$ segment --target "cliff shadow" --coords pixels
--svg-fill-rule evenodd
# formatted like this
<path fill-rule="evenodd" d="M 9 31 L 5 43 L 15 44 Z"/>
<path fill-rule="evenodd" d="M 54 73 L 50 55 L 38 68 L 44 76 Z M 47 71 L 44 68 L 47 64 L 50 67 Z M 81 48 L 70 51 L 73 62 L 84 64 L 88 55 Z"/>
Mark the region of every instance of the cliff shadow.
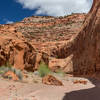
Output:
<path fill-rule="evenodd" d="M 92 79 L 93 78 L 89 79 L 92 83 L 93 85 L 94 83 L 95 87 L 90 89 L 79 90 L 77 91 L 73 91 L 69 93 L 66 93 L 63 99 L 64 100 L 100 100 L 100 80 Z"/>

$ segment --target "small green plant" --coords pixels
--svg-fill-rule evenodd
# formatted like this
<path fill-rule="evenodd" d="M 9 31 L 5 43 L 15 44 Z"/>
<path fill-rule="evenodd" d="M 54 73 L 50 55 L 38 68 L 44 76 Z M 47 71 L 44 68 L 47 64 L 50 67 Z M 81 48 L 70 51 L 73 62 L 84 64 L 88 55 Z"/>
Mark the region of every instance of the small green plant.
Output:
<path fill-rule="evenodd" d="M 49 66 L 47 65 L 43 62 L 41 62 L 38 70 L 40 77 L 43 77 L 49 74 L 50 72 L 51 74 L 51 70 L 47 67 Z"/>
<path fill-rule="evenodd" d="M 58 74 L 62 76 L 65 76 L 65 72 L 60 69 L 59 69 L 55 72 Z"/>
<path fill-rule="evenodd" d="M 1 66 L 0 67 L 0 75 L 4 74 L 6 72 L 10 69 L 11 69 L 12 66 L 11 65 L 8 61 L 5 65 Z"/>
<path fill-rule="evenodd" d="M 55 56 L 58 60 L 59 56 L 58 55 Z"/>
<path fill-rule="evenodd" d="M 3 66 L 1 66 L 0 69 L 0 75 L 4 74 L 4 73 L 7 69 L 7 67 Z"/>
<path fill-rule="evenodd" d="M 11 67 L 13 68 L 13 72 L 17 75 L 20 80 L 24 79 L 23 78 L 23 75 L 21 71 L 21 70 Z"/>
<path fill-rule="evenodd" d="M 3 66 L 11 68 L 13 66 L 8 62 Z"/>
<path fill-rule="evenodd" d="M 58 24 L 58 27 L 62 27 L 62 24 Z"/>
<path fill-rule="evenodd" d="M 38 81 L 37 80 L 33 80 L 34 83 L 38 83 Z"/>
<path fill-rule="evenodd" d="M 21 70 L 17 69 L 13 67 L 12 66 L 11 64 L 7 63 L 6 64 L 0 67 L 0 75 L 4 75 L 6 72 L 11 71 L 18 76 L 18 77 L 21 81 L 23 77 Z"/>

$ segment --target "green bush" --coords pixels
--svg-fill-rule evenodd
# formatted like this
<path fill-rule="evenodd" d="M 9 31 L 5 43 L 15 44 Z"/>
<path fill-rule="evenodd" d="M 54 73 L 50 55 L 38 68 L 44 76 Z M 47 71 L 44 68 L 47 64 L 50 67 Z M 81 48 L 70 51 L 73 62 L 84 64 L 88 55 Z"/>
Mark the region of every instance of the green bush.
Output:
<path fill-rule="evenodd" d="M 59 69 L 55 72 L 61 76 L 65 76 L 65 72 L 60 69 Z"/>
<path fill-rule="evenodd" d="M 43 77 L 51 73 L 50 69 L 48 68 L 48 64 L 47 66 L 44 62 L 41 62 L 38 70 L 40 77 Z"/>
<path fill-rule="evenodd" d="M 0 67 L 0 75 L 2 75 L 9 71 L 11 71 L 17 75 L 20 80 L 22 80 L 23 76 L 21 70 L 17 69 L 13 67 L 11 66 L 13 65 L 11 65 L 7 63 L 7 64 Z"/>
<path fill-rule="evenodd" d="M 8 62 L 3 66 L 11 68 L 13 66 Z"/>
<path fill-rule="evenodd" d="M 20 72 L 22 71 L 13 67 L 11 67 L 11 71 L 15 73 L 17 75 L 20 80 L 22 80 L 23 76 L 22 72 Z"/>
<path fill-rule="evenodd" d="M 12 67 L 10 63 L 8 61 L 5 65 L 1 66 L 0 67 L 0 74 L 2 74 L 7 71 L 9 70 L 7 69 L 10 69 Z"/>
<path fill-rule="evenodd" d="M 5 72 L 8 68 L 4 66 L 1 66 L 0 69 L 0 75 L 4 74 Z"/>

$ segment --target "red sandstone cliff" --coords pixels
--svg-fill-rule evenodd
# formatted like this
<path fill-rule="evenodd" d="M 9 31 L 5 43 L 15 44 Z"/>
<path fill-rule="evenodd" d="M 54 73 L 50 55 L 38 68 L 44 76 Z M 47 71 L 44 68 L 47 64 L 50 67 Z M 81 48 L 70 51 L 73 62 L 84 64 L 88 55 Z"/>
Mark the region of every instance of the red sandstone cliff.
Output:
<path fill-rule="evenodd" d="M 76 74 L 86 75 L 87 74 L 92 74 L 100 71 L 100 0 L 94 0 L 93 5 L 90 11 L 86 16 L 85 22 L 84 23 L 81 29 L 81 26 L 84 20 L 84 15 L 75 15 L 63 18 L 57 18 L 57 19 L 50 17 L 39 17 L 25 18 L 22 22 L 13 24 L 11 25 L 4 25 L 0 26 L 0 36 L 1 34 L 0 40 L 1 38 L 0 47 L 0 66 L 8 61 L 16 67 L 21 69 L 34 70 L 34 68 L 37 68 L 39 63 L 40 63 L 41 59 L 45 61 L 49 66 L 52 70 L 56 70 L 58 68 L 62 68 L 64 71 L 69 72 L 73 72 Z M 74 33 L 75 31 L 75 35 L 71 35 Z M 55 37 L 57 38 L 52 38 Z"/>
<path fill-rule="evenodd" d="M 59 54 L 59 58 L 63 58 L 63 59 L 65 58 L 66 59 L 70 57 L 71 58 L 67 61 L 69 62 L 67 67 L 71 68 L 71 71 L 74 72 L 75 76 L 76 74 L 83 75 L 87 75 L 97 73 L 100 71 L 100 0 L 94 0 L 93 5 L 89 13 L 87 14 L 86 19 L 81 30 L 77 36 L 70 42 L 69 41 L 69 45 L 65 45 L 61 48 L 60 49 L 60 50 L 55 51 L 55 54 Z M 63 50 L 64 51 L 63 54 L 60 55 L 60 54 Z"/>
<path fill-rule="evenodd" d="M 74 14 L 72 15 L 58 18 L 50 17 L 40 17 L 32 16 L 34 17 L 25 18 L 23 21 L 8 25 L 0 25 L 0 66 L 5 64 L 5 63 L 9 62 L 17 68 L 21 69 L 25 69 L 31 71 L 32 71 L 38 67 L 41 60 L 44 60 L 47 64 L 52 65 L 52 59 L 57 58 L 58 60 L 59 55 L 55 53 L 54 52 L 58 50 L 66 44 L 67 46 L 67 41 L 70 41 L 71 38 L 79 32 L 81 26 L 82 26 L 85 16 L 85 14 Z M 66 65 L 66 60 L 63 60 L 63 66 L 65 69 Z M 63 51 L 59 54 L 63 55 Z M 55 66 L 50 66 L 51 68 Z M 62 64 L 58 65 L 59 66 Z"/>
<path fill-rule="evenodd" d="M 73 64 L 74 72 L 76 73 L 83 74 L 87 74 L 94 73 L 98 71 L 100 71 L 100 0 L 94 0 L 93 5 L 89 13 L 88 14 L 82 29 L 81 31 L 75 39 L 74 43 L 75 42 L 74 48 L 76 51 L 72 54 L 74 55 L 72 61 L 73 59 Z"/>

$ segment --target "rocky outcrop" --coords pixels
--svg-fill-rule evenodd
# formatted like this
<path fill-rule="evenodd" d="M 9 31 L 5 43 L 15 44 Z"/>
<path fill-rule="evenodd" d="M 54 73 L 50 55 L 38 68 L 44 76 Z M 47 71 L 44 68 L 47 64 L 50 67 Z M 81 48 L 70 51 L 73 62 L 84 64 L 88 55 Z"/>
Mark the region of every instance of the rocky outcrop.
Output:
<path fill-rule="evenodd" d="M 97 75 L 100 70 L 100 0 L 94 0 L 93 3 L 93 5 L 90 11 L 87 15 L 82 28 L 81 27 L 81 31 L 76 35 L 77 36 L 73 38 L 72 41 L 70 41 L 66 46 L 66 44 L 60 48 L 58 48 L 60 49 L 54 52 L 54 53 L 59 55 L 58 57 L 63 59 L 68 58 L 72 53 L 73 55 L 73 56 L 70 62 L 72 62 L 72 67 L 74 75 L 92 75 L 96 73 L 97 73 Z M 62 52 L 64 53 L 61 53 Z"/>
<path fill-rule="evenodd" d="M 82 84 L 86 85 L 87 83 L 87 81 L 83 80 L 76 80 L 72 83 L 77 84 Z"/>
<path fill-rule="evenodd" d="M 1 46 L 0 51 L 0 65 L 3 65 L 7 63 L 7 62 L 11 62 L 9 63 L 14 66 L 14 67 L 23 70 L 21 69 L 25 69 L 32 70 L 33 67 L 35 62 L 34 63 L 35 55 L 36 55 L 35 52 L 34 48 L 26 42 L 17 40 L 8 39 L 6 40 L 5 38 L 1 40 L 2 42 L 2 44 L 0 46 Z"/>
<path fill-rule="evenodd" d="M 48 17 L 33 17 L 25 18 L 23 21 L 9 25 L 0 25 L 0 66 L 4 64 L 9 61 L 15 67 L 21 69 L 25 69 L 29 71 L 33 71 L 37 69 L 39 65 L 40 62 L 43 61 L 47 64 L 48 64 L 51 69 L 55 71 L 58 67 L 62 69 L 66 72 L 74 72 L 74 74 L 82 74 L 84 75 L 94 73 L 100 71 L 100 45 L 99 47 L 100 41 L 100 27 L 99 29 L 100 23 L 100 0 L 94 0 L 93 5 L 90 11 L 87 15 L 83 14 L 74 14 L 70 16 L 60 18 Z M 83 27 L 82 28 L 83 21 L 84 23 Z M 86 20 L 85 18 L 86 15 Z"/>
<path fill-rule="evenodd" d="M 72 60 L 73 62 L 73 68 L 75 73 L 78 74 L 83 74 L 83 75 L 94 73 L 98 71 L 100 71 L 100 0 L 94 0 L 93 6 L 92 7 L 86 18 L 85 22 L 81 31 L 78 35 L 74 40 L 74 44 L 73 49 L 76 51 L 72 53 L 74 54 L 72 55 L 74 55 Z"/>
<path fill-rule="evenodd" d="M 9 25 L 1 25 L 0 28 L 0 65 L 4 64 L 8 61 L 17 68 L 21 69 L 25 69 L 31 71 L 33 71 L 38 68 L 39 64 L 42 60 L 47 64 L 48 64 L 51 69 L 54 70 L 59 67 L 67 72 L 74 72 L 75 76 L 76 74 L 83 75 L 92 74 L 100 71 L 100 0 L 94 0 L 93 5 L 90 11 L 87 15 L 81 14 L 76 14 L 69 16 L 61 18 L 47 17 L 32 17 L 26 18 L 21 22 Z M 86 20 L 85 18 L 86 15 Z"/>
<path fill-rule="evenodd" d="M 5 78 L 6 78 L 10 79 L 14 81 L 18 81 L 19 79 L 17 75 L 13 72 L 11 71 L 6 72 L 3 76 Z"/>
<path fill-rule="evenodd" d="M 2 26 L 0 32 L 0 66 L 3 65 L 4 65 L 8 62 L 16 68 L 23 70 L 23 69 L 27 69 L 32 71 L 33 69 L 34 63 L 35 63 L 34 61 L 36 53 L 35 54 L 35 49 L 31 44 L 26 41 L 21 33 L 16 32 L 15 28 L 11 26 L 12 27 L 10 27 L 6 25 L 4 26 Z"/>
<path fill-rule="evenodd" d="M 63 83 L 53 76 L 52 75 L 48 75 L 44 77 L 43 76 L 42 83 L 48 85 L 63 86 Z"/>
<path fill-rule="evenodd" d="M 65 72 L 69 73 L 73 73 L 73 62 L 72 61 L 73 55 L 72 55 L 68 56 L 68 57 L 64 59 L 50 58 L 49 59 L 49 64 L 48 64 L 50 69 L 53 71 L 55 71 L 55 72 L 59 69 Z"/>
<path fill-rule="evenodd" d="M 60 59 L 59 58 L 60 56 L 69 55 L 69 51 L 67 52 L 66 49 L 62 49 L 61 53 L 60 51 L 60 47 L 61 49 L 65 44 L 67 47 L 68 40 L 69 42 L 71 38 L 79 32 L 81 26 L 82 26 L 84 19 L 86 15 L 84 14 L 71 14 L 73 15 L 62 17 L 57 18 L 53 17 L 38 17 L 34 16 L 27 18 L 26 17 L 23 21 L 11 24 L 4 25 L 0 25 L 0 66 L 3 65 L 4 65 L 8 62 L 16 68 L 19 69 L 23 70 L 24 69 L 28 71 L 33 71 L 37 69 L 41 61 L 45 61 L 44 62 L 49 65 L 50 64 L 50 68 L 52 68 L 54 67 L 52 62 L 50 60 L 51 57 L 54 61 L 54 59 L 58 59 L 57 63 Z M 67 61 L 70 61 L 67 58 L 65 59 L 60 61 L 63 61 L 63 65 L 61 66 L 60 67 L 67 71 L 69 70 L 67 66 L 66 68 L 67 63 L 65 63 L 65 60 Z M 64 54 L 64 50 L 66 53 L 67 54 Z M 59 51 L 59 53 L 55 52 L 58 51 Z M 52 67 L 51 64 L 49 63 L 52 63 Z M 60 63 L 58 64 L 61 65 Z M 56 66 L 58 66 L 57 64 Z"/>
<path fill-rule="evenodd" d="M 63 41 L 68 40 L 74 35 L 79 32 L 80 29 L 82 25 L 85 18 L 86 14 L 71 14 L 73 15 L 62 17 L 50 17 L 34 16 L 26 18 L 24 20 L 17 24 L 18 26 L 16 28 L 17 31 L 22 33 L 30 42 L 31 40 L 32 38 L 32 41 L 41 42 L 39 43 L 52 42 Z"/>

